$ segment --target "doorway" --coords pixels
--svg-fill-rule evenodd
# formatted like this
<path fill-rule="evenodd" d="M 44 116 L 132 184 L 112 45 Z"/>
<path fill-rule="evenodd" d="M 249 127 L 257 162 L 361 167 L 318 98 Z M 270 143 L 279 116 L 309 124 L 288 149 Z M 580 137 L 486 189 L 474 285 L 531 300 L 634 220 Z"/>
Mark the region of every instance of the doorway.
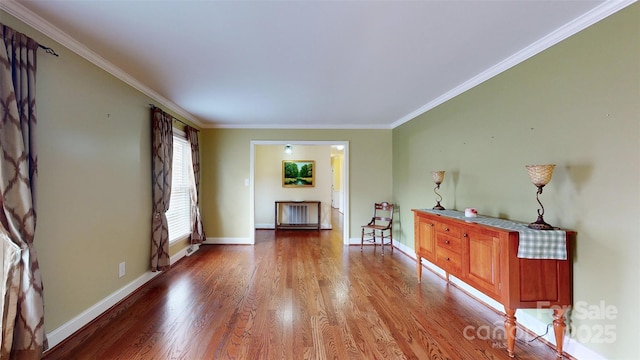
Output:
<path fill-rule="evenodd" d="M 249 179 L 250 195 L 250 228 L 255 230 L 256 226 L 256 184 L 255 180 L 256 174 L 256 147 L 262 145 L 275 145 L 284 147 L 285 145 L 300 146 L 338 146 L 342 147 L 343 157 L 341 164 L 340 170 L 342 174 L 342 197 L 343 221 L 342 225 L 343 231 L 343 243 L 348 245 L 349 239 L 349 167 L 348 165 L 349 159 L 349 145 L 348 141 L 287 141 L 283 140 L 263 141 L 252 141 L 250 143 L 250 175 Z M 251 231 L 250 236 L 250 243 L 255 245 L 255 231 Z M 330 212 L 331 212 L 331 204 L 327 204 Z"/>

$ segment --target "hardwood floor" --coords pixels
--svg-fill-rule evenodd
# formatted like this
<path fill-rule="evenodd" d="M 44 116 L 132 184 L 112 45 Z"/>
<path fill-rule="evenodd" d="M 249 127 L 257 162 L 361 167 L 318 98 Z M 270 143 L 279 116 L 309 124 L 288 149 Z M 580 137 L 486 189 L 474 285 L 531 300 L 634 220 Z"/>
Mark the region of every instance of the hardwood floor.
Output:
<path fill-rule="evenodd" d="M 417 283 L 415 261 L 396 249 L 381 256 L 379 247 L 374 253 L 374 247 L 343 246 L 339 218 L 335 218 L 334 230 L 312 231 L 290 230 L 283 231 L 257 230 L 255 246 L 231 245 L 204 245 L 197 253 L 183 259 L 94 322 L 46 354 L 46 359 L 509 359 L 504 346 L 503 317 L 429 271 L 424 271 L 422 283 Z M 538 340 L 529 343 L 531 337 L 519 329 L 516 347 L 516 359 L 555 359 L 554 351 Z"/>

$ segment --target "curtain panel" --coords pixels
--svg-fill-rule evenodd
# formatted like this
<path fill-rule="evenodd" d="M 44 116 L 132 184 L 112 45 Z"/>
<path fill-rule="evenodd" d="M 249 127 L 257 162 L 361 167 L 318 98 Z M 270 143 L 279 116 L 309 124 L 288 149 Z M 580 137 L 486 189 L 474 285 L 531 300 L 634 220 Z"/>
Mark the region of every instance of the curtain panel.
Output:
<path fill-rule="evenodd" d="M 2 250 L 3 279 L 2 284 L 2 337 L 0 341 L 0 359 L 39 359 L 47 346 L 44 323 L 43 286 L 35 249 L 33 245 L 36 222 L 36 181 L 37 177 L 36 116 L 36 54 L 39 46 L 34 40 L 0 23 L 0 30 L 3 42 L 0 46 L 0 100 L 1 104 L 0 137 L 0 243 Z"/>
<path fill-rule="evenodd" d="M 206 239 L 200 212 L 199 200 L 200 178 L 200 160 L 199 151 L 198 130 L 189 126 L 185 127 L 186 138 L 190 145 L 191 151 L 191 160 L 192 171 L 190 192 L 191 196 L 191 244 L 200 244 Z"/>
<path fill-rule="evenodd" d="M 152 194 L 153 201 L 152 210 L 151 263 L 151 272 L 168 270 L 170 266 L 168 224 L 166 214 L 169 208 L 171 192 L 173 152 L 173 138 L 172 117 L 158 108 L 154 106 L 151 110 L 152 118 Z"/>

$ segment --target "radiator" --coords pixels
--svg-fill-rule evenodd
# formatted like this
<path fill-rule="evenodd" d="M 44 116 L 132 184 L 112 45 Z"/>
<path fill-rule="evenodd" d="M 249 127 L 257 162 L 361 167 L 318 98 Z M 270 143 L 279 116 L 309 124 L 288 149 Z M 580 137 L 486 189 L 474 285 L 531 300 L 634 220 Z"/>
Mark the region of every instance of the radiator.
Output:
<path fill-rule="evenodd" d="M 294 225 L 303 224 L 309 224 L 308 211 L 308 206 L 305 204 L 297 204 L 293 205 L 288 205 L 288 215 L 287 213 L 288 220 L 288 224 Z"/>

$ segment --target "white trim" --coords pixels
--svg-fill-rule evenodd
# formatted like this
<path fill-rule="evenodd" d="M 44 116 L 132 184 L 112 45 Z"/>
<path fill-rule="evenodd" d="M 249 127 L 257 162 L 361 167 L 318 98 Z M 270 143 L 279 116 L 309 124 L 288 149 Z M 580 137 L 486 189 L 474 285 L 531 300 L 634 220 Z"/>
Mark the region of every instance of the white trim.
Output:
<path fill-rule="evenodd" d="M 564 342 L 563 349 L 564 352 L 577 359 L 606 360 L 606 359 L 584 345 L 571 338 L 567 335 Z M 480 292 L 457 278 L 450 276 L 450 282 L 470 295 L 480 302 L 492 308 L 498 312 L 504 315 L 504 306 L 498 302 Z M 539 318 L 521 310 L 516 310 L 517 325 L 532 333 L 538 335 L 543 334 L 547 328 L 547 324 Z M 394 242 L 394 246 L 414 260 L 416 260 L 415 250 L 399 242 Z M 446 272 L 428 261 L 424 260 L 422 265 L 432 271 L 444 278 Z M 548 343 L 555 345 L 555 339 L 553 331 L 549 331 L 549 333 L 543 337 Z M 551 311 L 549 310 L 537 310 L 540 311 Z M 359 238 L 357 240 L 359 245 Z"/>
<path fill-rule="evenodd" d="M 349 213 L 350 204 L 349 187 L 349 141 L 328 141 L 324 140 L 310 141 L 270 140 L 250 140 L 250 200 L 250 229 L 255 229 L 255 194 L 254 190 L 255 178 L 255 145 L 284 145 L 288 144 L 295 145 L 324 145 L 328 146 L 333 145 L 344 145 L 344 158 L 343 165 L 344 187 L 343 240 L 344 244 L 349 244 L 349 234 L 350 230 Z M 250 238 L 251 244 L 255 244 L 255 231 L 251 231 Z"/>
<path fill-rule="evenodd" d="M 177 104 L 161 95 L 118 67 L 111 63 L 44 19 L 14 0 L 2 0 L 0 3 L 0 8 L 36 30 L 49 37 L 75 53 L 129 85 L 158 102 L 165 107 L 200 127 L 204 127 L 204 124 L 198 119 Z"/>
<path fill-rule="evenodd" d="M 394 248 L 395 247 L 406 254 L 410 257 L 415 260 L 416 258 L 414 249 L 412 249 L 408 247 L 402 243 L 396 241 L 394 244 Z M 360 241 L 360 239 L 357 240 Z"/>
<path fill-rule="evenodd" d="M 564 352 L 568 354 L 577 359 L 602 360 L 607 360 L 607 358 L 593 351 L 569 336 L 565 336 L 565 341 L 563 347 Z"/>
<path fill-rule="evenodd" d="M 186 135 L 185 131 L 182 130 L 178 128 L 174 127 L 172 127 L 172 129 L 173 135 L 178 137 L 184 140 L 186 140 Z"/>
<path fill-rule="evenodd" d="M 344 143 L 337 143 L 337 145 L 344 145 L 344 156 L 342 169 L 342 173 L 344 177 L 343 192 L 344 190 L 342 207 L 343 213 L 343 244 L 347 244 L 349 238 L 350 232 L 350 164 L 350 151 L 349 142 L 345 141 Z"/>
<path fill-rule="evenodd" d="M 563 351 L 570 355 L 575 359 L 606 360 L 606 358 L 583 345 L 572 338 L 568 332 L 564 338 Z M 523 311 L 518 310 L 516 313 L 517 324 L 535 334 L 544 334 L 547 330 L 547 324 L 538 317 Z M 551 326 L 549 332 L 543 337 L 548 343 L 556 345 L 553 329 L 552 331 Z M 550 312 L 552 310 L 545 310 Z"/>
<path fill-rule="evenodd" d="M 187 255 L 187 251 L 189 247 L 188 246 L 180 250 L 170 258 L 170 264 L 172 265 Z"/>
<path fill-rule="evenodd" d="M 217 238 L 207 237 L 207 239 L 202 243 L 204 244 L 223 245 L 221 244 L 240 245 L 251 245 L 255 244 L 255 239 L 249 238 Z"/>
<path fill-rule="evenodd" d="M 616 0 L 614 1 L 606 1 L 593 9 L 574 20 L 566 24 L 511 56 L 452 89 L 426 104 L 392 123 L 390 127 L 395 128 L 436 107 L 493 77 L 519 64 L 556 44 L 630 5 L 638 0 Z"/>
<path fill-rule="evenodd" d="M 275 124 L 270 125 L 258 124 L 244 125 L 203 123 L 178 105 L 159 94 L 116 66 L 106 60 L 67 34 L 14 0 L 1 0 L 0 8 L 99 67 L 199 126 L 203 128 L 211 128 L 294 129 L 393 129 L 403 124 L 497 75 L 511 68 L 590 26 L 636 2 L 638 0 L 620 0 L 606 1 L 588 12 L 559 28 L 509 57 L 410 113 L 397 120 L 390 125 L 346 125 L 339 126 L 305 125 L 295 125 Z"/>
<path fill-rule="evenodd" d="M 116 304 L 128 296 L 159 274 L 161 272 L 147 272 L 129 284 L 109 295 L 86 310 L 59 327 L 47 334 L 49 347 L 52 348 L 95 319 Z"/>
<path fill-rule="evenodd" d="M 249 223 L 250 235 L 250 244 L 255 244 L 255 180 L 255 147 L 256 143 L 254 141 L 250 141 L 250 155 L 249 172 L 250 170 L 249 179 L 249 192 L 250 190 L 249 199 L 249 217 L 250 225 Z"/>
<path fill-rule="evenodd" d="M 266 224 L 255 224 L 255 229 L 273 230 L 275 227 L 273 223 L 270 223 Z M 322 223 L 320 226 L 321 230 L 329 230 L 333 229 L 331 223 Z M 315 228 L 310 228 L 313 229 Z"/>
<path fill-rule="evenodd" d="M 190 178 L 192 178 L 192 164 L 190 143 L 187 141 L 185 132 L 173 127 L 173 157 L 172 162 L 176 163 L 176 156 L 181 159 L 180 164 L 172 169 L 171 198 L 169 210 L 166 213 L 169 230 L 169 242 L 170 246 L 180 241 L 183 241 L 189 238 L 191 234 L 191 185 Z M 181 232 L 176 234 L 177 230 Z"/>
<path fill-rule="evenodd" d="M 352 237 L 347 239 L 349 240 L 345 241 L 345 244 L 350 245 L 360 245 L 361 243 L 361 239 L 359 236 L 358 238 Z"/>
<path fill-rule="evenodd" d="M 162 272 L 147 272 L 129 284 L 113 293 L 61 326 L 47 334 L 50 349 L 58 344 L 89 323 L 154 278 Z M 567 336 L 565 338 L 564 351 L 573 357 L 578 359 L 607 360 L 584 345 Z M 546 324 L 538 318 L 518 310 L 516 314 L 518 325 L 536 334 L 541 334 L 546 328 Z M 453 283 L 486 305 L 491 307 L 502 313 L 503 309 L 502 305 L 455 278 L 451 277 Z M 247 238 L 208 238 L 203 244 L 250 244 Z M 412 259 L 416 259 L 414 250 L 401 243 L 397 242 L 394 246 Z M 174 264 L 186 255 L 187 247 L 171 257 L 170 263 Z M 426 261 L 422 265 L 438 272 L 439 268 Z M 551 333 L 544 337 L 551 345 L 556 343 Z M 360 244 L 360 238 L 350 238 L 348 244 Z"/>
<path fill-rule="evenodd" d="M 329 130 L 334 129 L 357 130 L 368 130 L 375 129 L 388 130 L 393 128 L 388 124 L 313 124 L 244 124 L 240 125 L 234 124 L 213 124 L 209 123 L 202 128 L 231 129 L 284 129 L 289 130 L 293 129 L 300 130 Z"/>
<path fill-rule="evenodd" d="M 92 321 L 118 303 L 146 284 L 151 280 L 163 272 L 154 272 L 148 271 L 130 283 L 109 295 L 86 310 L 59 327 L 47 334 L 49 349 L 51 349 Z M 174 264 L 186 255 L 186 248 L 180 251 L 170 258 L 170 264 Z"/>

